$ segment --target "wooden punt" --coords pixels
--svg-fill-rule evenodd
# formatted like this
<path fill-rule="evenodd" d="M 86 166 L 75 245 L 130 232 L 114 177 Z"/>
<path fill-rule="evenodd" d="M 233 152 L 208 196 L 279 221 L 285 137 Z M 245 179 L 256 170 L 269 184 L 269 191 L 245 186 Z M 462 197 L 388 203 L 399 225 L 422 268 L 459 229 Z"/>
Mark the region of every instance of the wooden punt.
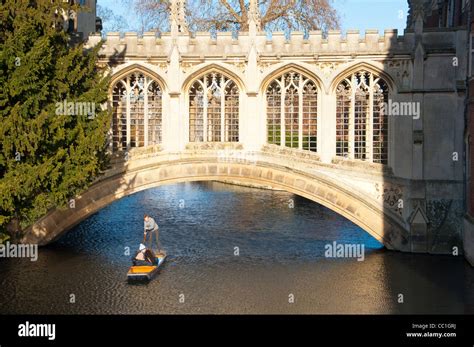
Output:
<path fill-rule="evenodd" d="M 127 274 L 127 279 L 130 281 L 148 281 L 152 279 L 158 272 L 161 266 L 166 258 L 166 252 L 161 252 L 163 253 L 156 254 L 157 264 L 156 266 L 150 265 L 131 266 Z"/>

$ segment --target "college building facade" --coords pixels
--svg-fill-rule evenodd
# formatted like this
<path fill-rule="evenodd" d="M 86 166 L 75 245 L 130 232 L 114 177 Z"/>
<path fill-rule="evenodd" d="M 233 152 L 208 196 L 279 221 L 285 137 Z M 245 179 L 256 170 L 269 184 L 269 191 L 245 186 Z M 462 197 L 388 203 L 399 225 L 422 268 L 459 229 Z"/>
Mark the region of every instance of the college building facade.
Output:
<path fill-rule="evenodd" d="M 112 75 L 109 93 L 113 114 L 109 145 L 115 155 L 132 154 L 139 149 L 175 153 L 186 150 L 201 150 L 221 148 L 255 151 L 265 148 L 276 153 L 294 153 L 295 161 L 302 155 L 321 164 L 348 171 L 355 169 L 377 174 L 391 182 L 384 189 L 390 209 L 396 203 L 414 240 L 421 240 L 413 251 L 449 254 L 462 253 L 463 244 L 468 260 L 473 261 L 473 230 L 467 227 L 465 215 L 470 185 L 466 170 L 466 124 L 468 86 L 466 80 L 470 70 L 468 16 L 469 2 L 412 0 L 405 32 L 401 35 L 395 30 L 386 30 L 381 36 L 377 30 L 368 30 L 362 34 L 357 30 L 302 33 L 265 32 L 261 29 L 258 1 L 250 1 L 248 32 L 230 33 L 188 32 L 185 16 L 185 0 L 172 0 L 170 15 L 170 33 L 107 33 L 98 62 Z M 84 47 L 89 48 L 103 40 L 101 34 L 91 33 Z M 404 189 L 404 193 L 397 195 L 394 180 Z"/>

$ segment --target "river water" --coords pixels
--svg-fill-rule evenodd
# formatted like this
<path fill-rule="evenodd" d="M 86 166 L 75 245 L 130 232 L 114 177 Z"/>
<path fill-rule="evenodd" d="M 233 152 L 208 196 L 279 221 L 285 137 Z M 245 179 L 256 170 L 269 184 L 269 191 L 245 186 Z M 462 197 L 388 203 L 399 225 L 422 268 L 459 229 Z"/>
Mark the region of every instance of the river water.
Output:
<path fill-rule="evenodd" d="M 214 182 L 196 182 L 170 185 L 144 191 L 119 200 L 84 221 L 52 245 L 41 248 L 36 263 L 26 259 L 0 260 L 0 313 L 41 314 L 208 313 L 382 313 L 474 313 L 474 271 L 462 257 L 405 254 L 386 250 L 373 238 L 351 222 L 318 204 L 286 192 L 256 189 Z M 157 277 L 148 284 L 128 284 L 125 277 L 131 260 L 126 250 L 135 251 L 142 237 L 144 212 L 155 217 L 160 227 L 161 244 L 169 256 Z M 366 250 L 363 262 L 353 258 L 325 258 L 325 245 L 334 243 L 363 244 Z"/>

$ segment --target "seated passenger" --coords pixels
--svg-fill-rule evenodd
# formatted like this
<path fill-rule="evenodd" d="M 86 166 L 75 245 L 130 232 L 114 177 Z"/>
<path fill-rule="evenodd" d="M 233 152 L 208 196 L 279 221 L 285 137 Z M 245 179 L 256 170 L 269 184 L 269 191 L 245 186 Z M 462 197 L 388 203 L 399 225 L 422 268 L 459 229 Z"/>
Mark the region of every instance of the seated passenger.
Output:
<path fill-rule="evenodd" d="M 157 265 L 157 260 L 155 255 L 152 250 L 146 248 L 144 244 L 140 244 L 139 249 L 136 253 L 132 258 L 133 266 L 142 266 Z"/>

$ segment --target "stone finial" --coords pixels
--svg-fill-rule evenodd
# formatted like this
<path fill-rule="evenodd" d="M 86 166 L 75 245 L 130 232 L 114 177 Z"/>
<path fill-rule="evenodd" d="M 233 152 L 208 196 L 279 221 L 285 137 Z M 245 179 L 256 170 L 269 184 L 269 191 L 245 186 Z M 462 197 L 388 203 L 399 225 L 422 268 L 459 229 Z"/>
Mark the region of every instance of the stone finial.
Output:
<path fill-rule="evenodd" d="M 248 22 L 249 30 L 250 32 L 254 31 L 256 32 L 261 31 L 261 21 L 260 16 L 259 5 L 258 0 L 250 0 L 249 10 L 248 15 Z"/>
<path fill-rule="evenodd" d="M 407 18 L 407 29 L 414 29 L 417 23 L 421 23 L 425 20 L 425 16 L 433 10 L 433 8 L 437 6 L 438 2 L 437 0 L 408 0 L 409 4 L 409 10 Z"/>
<path fill-rule="evenodd" d="M 179 33 L 177 32 L 187 33 L 188 29 L 186 19 L 186 0 L 171 0 L 170 9 L 170 14 L 169 18 L 171 30 L 172 33 Z"/>

